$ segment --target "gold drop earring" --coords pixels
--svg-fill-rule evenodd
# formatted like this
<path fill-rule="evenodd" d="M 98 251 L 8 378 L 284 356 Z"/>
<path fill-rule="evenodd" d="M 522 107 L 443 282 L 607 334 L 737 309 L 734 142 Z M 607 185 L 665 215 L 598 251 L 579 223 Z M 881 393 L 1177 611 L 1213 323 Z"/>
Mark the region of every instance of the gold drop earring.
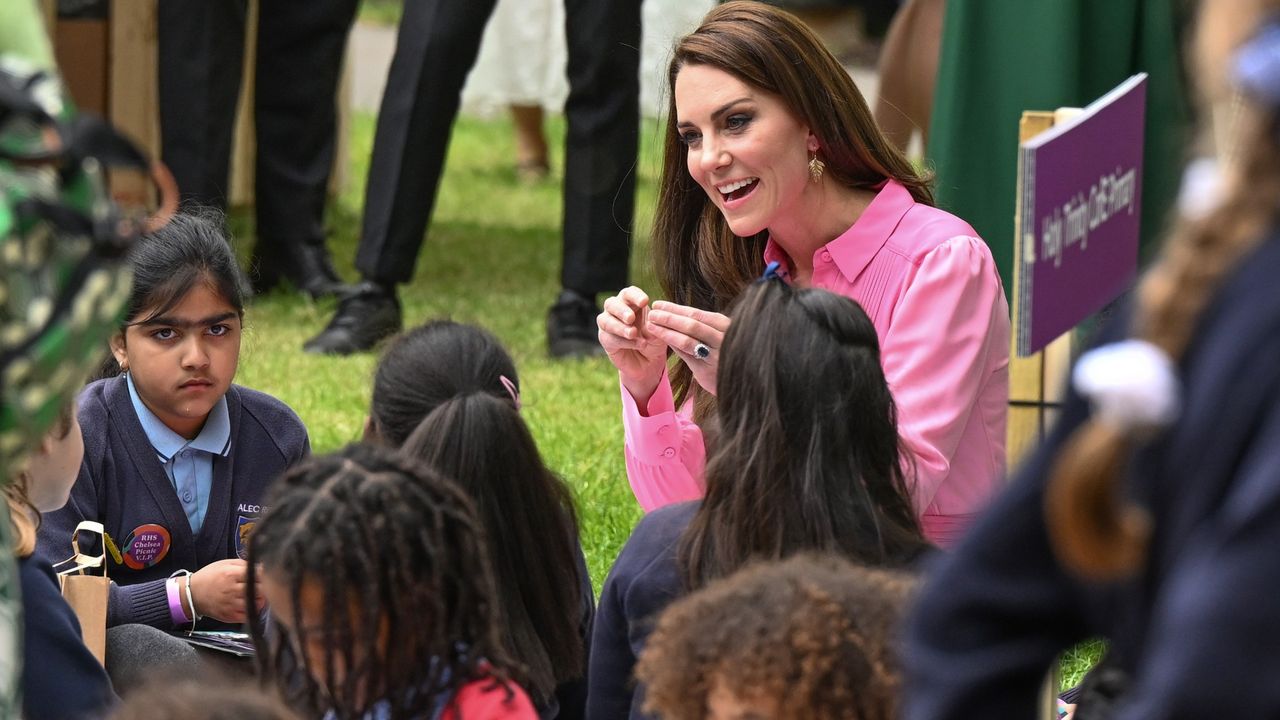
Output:
<path fill-rule="evenodd" d="M 808 164 L 808 170 L 811 181 L 815 183 L 819 183 L 825 170 L 825 163 L 819 159 L 815 150 Z"/>

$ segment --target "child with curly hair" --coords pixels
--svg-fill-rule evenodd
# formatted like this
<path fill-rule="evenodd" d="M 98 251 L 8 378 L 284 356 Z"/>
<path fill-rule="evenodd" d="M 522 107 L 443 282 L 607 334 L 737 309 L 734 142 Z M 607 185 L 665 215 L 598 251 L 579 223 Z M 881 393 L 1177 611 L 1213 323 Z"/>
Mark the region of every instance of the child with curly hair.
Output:
<path fill-rule="evenodd" d="M 889 720 L 896 716 L 899 671 L 893 648 L 898 623 L 916 584 L 907 573 L 857 566 L 836 556 L 800 555 L 784 561 L 750 566 L 673 604 L 662 615 L 637 665 L 637 678 L 646 685 L 644 710 L 666 720 L 771 720 L 784 717 L 799 720 Z"/>

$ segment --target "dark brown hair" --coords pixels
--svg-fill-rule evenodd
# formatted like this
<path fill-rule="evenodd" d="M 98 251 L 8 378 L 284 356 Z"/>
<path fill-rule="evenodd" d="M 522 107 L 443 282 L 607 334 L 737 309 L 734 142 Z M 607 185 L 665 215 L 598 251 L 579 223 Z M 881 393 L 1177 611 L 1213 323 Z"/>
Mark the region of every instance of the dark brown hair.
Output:
<path fill-rule="evenodd" d="M 1233 141 L 1231 146 L 1217 148 L 1225 167 L 1223 198 L 1206 216 L 1179 218 L 1158 259 L 1139 285 L 1131 330 L 1132 336 L 1153 343 L 1177 362 L 1184 354 L 1202 312 L 1225 278 L 1275 225 L 1280 204 L 1280 135 L 1277 131 L 1278 114 L 1240 95 L 1235 98 L 1233 125 L 1218 134 Z M 1058 452 L 1046 492 L 1046 521 L 1059 561 L 1073 572 L 1095 579 L 1112 579 L 1133 573 L 1145 560 L 1151 522 L 1145 510 L 1120 500 L 1120 478 L 1131 453 L 1155 428 L 1124 430 L 1092 418 L 1074 431 Z M 1240 21 L 1266 18 L 1265 8 L 1274 9 L 1280 4 L 1271 0 L 1256 0 L 1248 4 L 1204 3 L 1201 12 L 1235 12 L 1234 21 L 1216 23 L 1215 29 L 1229 34 L 1247 32 L 1254 25 Z M 1227 63 L 1204 62 L 1199 79 L 1203 86 L 1220 87 Z M 1217 55 L 1239 41 L 1238 37 L 1217 44 Z M 1201 37 L 1201 43 L 1223 39 Z"/>
<path fill-rule="evenodd" d="M 403 334 L 385 353 L 376 372 L 371 409 L 377 438 L 457 482 L 473 501 L 486 531 L 497 594 L 510 646 L 523 667 L 513 675 L 540 707 L 551 702 L 557 685 L 584 676 L 586 651 L 583 638 L 585 567 L 578 541 L 578 526 L 572 493 L 565 482 L 545 466 L 533 437 L 517 408 L 519 379 L 512 359 L 495 336 L 479 327 L 438 319 Z"/>
<path fill-rule="evenodd" d="M 639 659 L 635 674 L 645 686 L 645 710 L 667 720 L 701 720 L 706 716 L 708 695 L 718 683 L 744 702 L 770 700 L 780 709 L 780 716 L 800 720 L 890 720 L 895 717 L 900 672 L 895 650 L 897 629 L 915 588 L 915 579 L 906 573 L 866 568 L 833 556 L 797 556 L 785 561 L 754 565 L 674 603 L 662 614 Z"/>
<path fill-rule="evenodd" d="M 911 562 L 927 548 L 909 497 L 892 397 L 882 371 L 875 327 L 854 301 L 821 289 L 796 289 L 776 280 L 750 285 L 732 310 L 734 319 L 726 335 L 719 367 L 719 410 L 708 434 L 709 456 L 705 472 L 706 495 L 684 534 L 677 553 L 688 589 L 694 589 L 760 559 L 779 559 L 804 551 L 832 552 L 869 565 L 898 567 Z"/>
<path fill-rule="evenodd" d="M 786 12 L 759 2 L 739 0 L 714 7 L 696 30 L 678 41 L 668 71 L 668 110 L 663 142 L 664 156 L 653 235 L 656 272 L 667 300 L 721 313 L 762 268 L 767 232 L 743 239 L 733 235 L 722 215 L 686 170 L 687 147 L 678 135 L 674 88 L 678 72 L 688 64 L 720 69 L 750 86 L 776 96 L 820 141 L 819 157 L 826 163 L 826 178 L 850 188 L 871 190 L 890 177 L 905 185 L 917 202 L 933 204 L 928 178 L 922 175 L 880 131 L 862 96 L 845 69 L 805 24 Z M 681 363 L 671 373 L 678 407 L 692 390 L 690 370 Z"/>

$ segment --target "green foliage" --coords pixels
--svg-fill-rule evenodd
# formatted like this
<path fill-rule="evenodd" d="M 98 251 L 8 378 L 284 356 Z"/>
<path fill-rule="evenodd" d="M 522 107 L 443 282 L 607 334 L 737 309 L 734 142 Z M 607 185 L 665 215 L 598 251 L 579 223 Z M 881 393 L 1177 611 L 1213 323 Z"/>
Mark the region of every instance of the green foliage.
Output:
<path fill-rule="evenodd" d="M 521 375 L 526 417 L 548 463 L 576 489 L 582 521 L 584 547 L 597 589 L 641 512 L 625 479 L 617 375 L 606 359 L 553 363 L 545 352 L 545 314 L 559 289 L 563 120 L 555 117 L 547 123 L 555 171 L 549 179 L 529 186 L 516 179 L 511 123 L 460 118 L 455 128 L 434 217 L 412 283 L 401 288 L 406 322 L 411 326 L 439 316 L 480 324 L 497 334 L 514 355 Z M 291 292 L 276 292 L 257 299 L 246 316 L 247 327 L 237 382 L 275 395 L 295 409 L 309 428 L 314 450 L 325 453 L 360 438 L 367 411 L 375 354 L 338 358 L 311 356 L 300 351 L 304 340 L 322 328 L 333 310 L 333 301 L 311 302 Z M 340 272 L 347 280 L 357 279 L 352 264 L 360 228 L 360 215 L 373 132 L 373 117 L 356 116 L 352 136 L 350 186 L 331 204 L 329 244 Z M 632 262 L 633 283 L 654 289 L 648 253 L 648 232 L 654 200 L 654 125 L 645 124 L 637 206 L 639 218 Z M 239 211 L 231 218 L 239 252 L 246 258 L 252 245 L 252 226 L 247 214 Z"/>
<path fill-rule="evenodd" d="M 358 19 L 362 22 L 377 25 L 394 26 L 398 25 L 403 9 L 404 0 L 363 0 L 358 11 Z"/>

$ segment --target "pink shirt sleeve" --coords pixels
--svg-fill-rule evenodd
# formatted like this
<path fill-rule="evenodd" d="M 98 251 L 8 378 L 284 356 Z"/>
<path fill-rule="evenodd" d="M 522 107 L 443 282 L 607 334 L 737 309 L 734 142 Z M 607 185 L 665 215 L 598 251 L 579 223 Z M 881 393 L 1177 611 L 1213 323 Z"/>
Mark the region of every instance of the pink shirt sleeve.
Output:
<path fill-rule="evenodd" d="M 640 505 L 647 512 L 669 504 L 700 498 L 704 490 L 702 477 L 705 463 L 705 449 L 701 430 L 692 419 L 692 403 L 688 402 L 678 412 L 674 406 L 674 398 L 668 375 L 664 372 L 659 384 L 643 411 L 625 388 L 621 388 L 623 422 L 625 437 L 625 458 L 629 482 Z"/>
<path fill-rule="evenodd" d="M 987 246 L 978 238 L 954 237 L 926 254 L 897 304 L 891 324 L 882 342 L 882 364 L 897 406 L 900 437 L 915 463 L 915 484 L 912 494 L 917 514 L 925 515 L 944 481 L 990 484 L 992 468 L 956 468 L 952 466 L 963 435 L 974 433 L 969 423 L 981 421 L 974 417 L 985 392 L 993 389 L 991 378 L 1006 366 L 1009 331 L 1008 309 L 994 261 Z M 1003 438 L 986 438 L 982 440 L 1003 446 Z"/>

